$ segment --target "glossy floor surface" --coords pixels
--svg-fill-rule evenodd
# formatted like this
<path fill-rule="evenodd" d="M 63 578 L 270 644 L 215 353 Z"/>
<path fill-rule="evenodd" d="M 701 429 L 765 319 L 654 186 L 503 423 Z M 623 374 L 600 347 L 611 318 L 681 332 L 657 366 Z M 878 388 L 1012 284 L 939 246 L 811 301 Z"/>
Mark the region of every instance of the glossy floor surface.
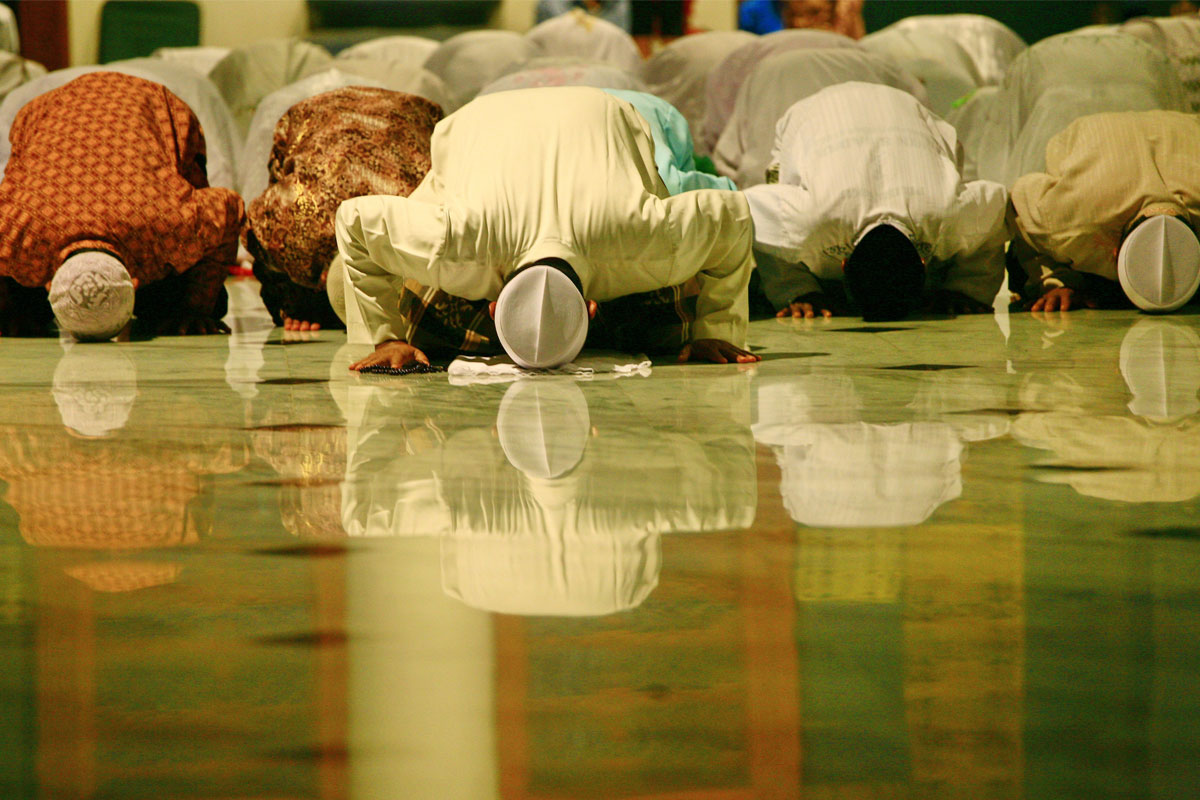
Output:
<path fill-rule="evenodd" d="M 252 284 L 234 284 L 235 335 L 67 347 L 54 340 L 0 341 L 0 798 L 346 798 L 350 800 L 865 798 L 1196 798 L 1200 772 L 1200 316 L 1099 312 L 919 320 L 898 324 L 754 322 L 750 342 L 765 360 L 754 368 L 656 363 L 648 376 L 452 385 L 445 375 L 361 378 L 345 370 L 356 351 L 332 332 L 285 338 L 244 303 Z"/>

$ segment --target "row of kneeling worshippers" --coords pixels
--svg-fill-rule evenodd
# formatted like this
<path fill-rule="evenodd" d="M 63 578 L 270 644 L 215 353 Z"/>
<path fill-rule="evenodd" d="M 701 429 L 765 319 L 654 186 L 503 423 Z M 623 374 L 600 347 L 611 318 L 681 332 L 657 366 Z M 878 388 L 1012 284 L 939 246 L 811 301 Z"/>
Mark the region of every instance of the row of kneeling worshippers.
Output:
<path fill-rule="evenodd" d="M 807 317 L 848 313 L 883 321 L 922 311 L 960 313 L 990 310 L 1004 282 L 1034 311 L 1127 304 L 1167 312 L 1190 300 L 1200 279 L 1198 135 L 1200 19 L 1193 15 L 1066 33 L 1027 47 L 998 21 L 972 15 L 912 18 L 858 40 L 822 30 L 685 35 L 645 62 L 626 33 L 600 19 L 572 12 L 528 32 L 474 31 L 437 43 L 406 36 L 367 41 L 333 57 L 315 45 L 280 40 L 229 52 L 167 51 L 154 58 L 54 72 L 19 86 L 0 104 L 0 164 L 0 334 L 63 330 L 83 339 L 109 339 L 134 318 L 165 334 L 223 331 L 225 277 L 238 259 L 251 262 L 275 322 L 296 328 L 348 326 L 351 341 L 377 345 L 356 367 L 400 368 L 433 352 L 505 352 L 522 367 L 566 364 L 585 346 L 678 354 L 682 360 L 753 361 L 745 341 L 750 311 Z"/>

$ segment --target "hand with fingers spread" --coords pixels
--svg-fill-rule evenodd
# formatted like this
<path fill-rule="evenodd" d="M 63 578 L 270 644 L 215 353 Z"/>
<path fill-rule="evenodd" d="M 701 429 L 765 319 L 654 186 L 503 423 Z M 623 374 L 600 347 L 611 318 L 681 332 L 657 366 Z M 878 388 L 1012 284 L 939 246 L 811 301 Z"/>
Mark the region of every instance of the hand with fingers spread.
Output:
<path fill-rule="evenodd" d="M 760 357 L 750 352 L 719 339 L 698 339 L 684 346 L 679 355 L 678 362 L 745 363 L 751 363 L 761 361 Z"/>
<path fill-rule="evenodd" d="M 939 289 L 934 295 L 929 305 L 929 310 L 935 314 L 983 314 L 992 312 L 991 307 L 960 292 L 946 289 Z"/>
<path fill-rule="evenodd" d="M 429 365 L 429 360 L 423 352 L 402 340 L 389 340 L 379 344 L 372 354 L 350 365 L 349 370 L 358 371 L 366 367 L 380 365 L 398 369 L 414 362 Z"/>
<path fill-rule="evenodd" d="M 231 331 L 223 321 L 207 314 L 185 309 L 167 316 L 159 323 L 157 332 L 161 335 L 204 335 L 227 334 Z"/>
<path fill-rule="evenodd" d="M 798 296 L 776 314 L 776 318 L 805 318 L 810 319 L 818 316 L 830 319 L 834 314 L 832 307 L 826 295 L 822 292 L 812 292 L 801 296 Z"/>
<path fill-rule="evenodd" d="M 1078 307 L 1096 308 L 1096 301 L 1091 297 L 1068 287 L 1057 287 L 1049 290 L 1031 304 L 1029 310 L 1034 312 L 1051 311 L 1068 311 Z"/>

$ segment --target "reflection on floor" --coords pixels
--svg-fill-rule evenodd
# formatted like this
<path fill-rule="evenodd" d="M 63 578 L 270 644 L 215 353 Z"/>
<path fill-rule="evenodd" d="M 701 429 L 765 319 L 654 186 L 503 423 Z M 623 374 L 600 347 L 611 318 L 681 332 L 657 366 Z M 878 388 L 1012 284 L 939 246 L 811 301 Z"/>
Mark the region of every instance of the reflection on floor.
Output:
<path fill-rule="evenodd" d="M 880 329 L 852 320 L 754 323 L 751 343 L 768 358 L 754 368 L 654 364 L 652 376 L 451 384 L 445 375 L 359 378 L 345 370 L 359 349 L 333 333 L 282 335 L 247 302 L 254 285 L 234 284 L 234 336 L 65 347 L 55 340 L 0 342 L 0 796 L 7 798 L 712 798 L 1192 798 L 1200 774 L 1200 317 L 1105 312 L 920 320 Z"/>

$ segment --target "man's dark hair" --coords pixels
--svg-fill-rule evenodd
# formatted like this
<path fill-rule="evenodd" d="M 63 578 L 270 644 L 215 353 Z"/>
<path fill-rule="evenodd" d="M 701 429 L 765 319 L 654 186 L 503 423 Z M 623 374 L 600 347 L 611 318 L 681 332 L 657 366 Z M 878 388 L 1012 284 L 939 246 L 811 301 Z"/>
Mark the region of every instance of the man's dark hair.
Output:
<path fill-rule="evenodd" d="M 925 277 L 923 261 L 911 240 L 893 225 L 879 224 L 863 236 L 845 263 L 845 286 L 848 293 L 861 310 L 864 321 L 872 322 L 895 321 L 905 317 L 920 305 Z"/>

